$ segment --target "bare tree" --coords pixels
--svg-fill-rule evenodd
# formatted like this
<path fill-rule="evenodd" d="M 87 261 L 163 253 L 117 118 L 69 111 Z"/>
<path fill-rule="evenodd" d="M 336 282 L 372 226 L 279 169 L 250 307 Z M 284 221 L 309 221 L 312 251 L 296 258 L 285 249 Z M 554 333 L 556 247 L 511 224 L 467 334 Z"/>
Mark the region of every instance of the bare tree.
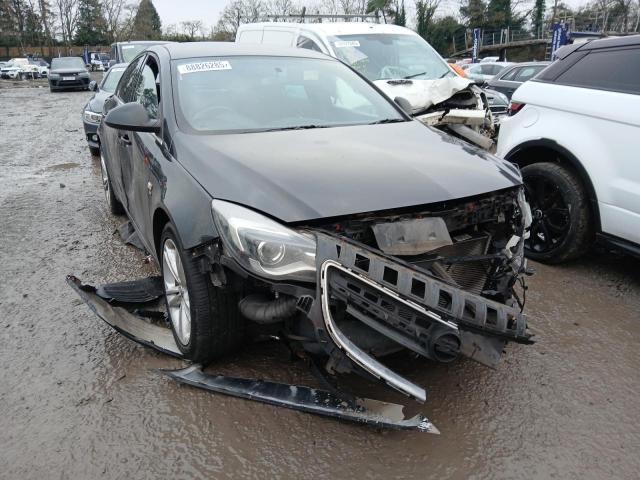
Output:
<path fill-rule="evenodd" d="M 196 34 L 201 33 L 204 27 L 204 24 L 202 20 L 191 20 L 189 21 L 184 21 L 180 23 L 181 29 L 191 40 L 195 39 Z"/>
<path fill-rule="evenodd" d="M 125 13 L 126 0 L 102 0 L 102 7 L 103 13 L 106 23 L 106 31 L 110 41 L 114 42 L 118 40 L 118 36 L 120 29 L 122 20 Z"/>
<path fill-rule="evenodd" d="M 216 31 L 224 34 L 228 38 L 234 37 L 240 25 L 247 23 L 254 23 L 265 19 L 268 10 L 266 4 L 261 0 L 234 0 L 225 7 L 221 14 L 216 27 Z"/>
<path fill-rule="evenodd" d="M 75 31 L 78 19 L 78 0 L 55 0 L 55 5 L 57 9 L 64 43 L 69 50 L 74 32 Z"/>
<path fill-rule="evenodd" d="M 266 10 L 267 14 L 271 16 L 276 20 L 280 19 L 284 19 L 290 15 L 297 13 L 298 7 L 293 0 L 269 0 L 266 4 Z"/>

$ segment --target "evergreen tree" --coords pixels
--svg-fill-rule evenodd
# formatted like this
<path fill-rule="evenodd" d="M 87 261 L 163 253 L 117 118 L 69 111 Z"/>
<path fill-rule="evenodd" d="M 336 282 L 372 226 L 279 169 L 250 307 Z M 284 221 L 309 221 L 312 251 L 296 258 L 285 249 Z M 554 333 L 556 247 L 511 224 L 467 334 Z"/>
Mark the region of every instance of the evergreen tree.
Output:
<path fill-rule="evenodd" d="M 79 0 L 78 11 L 78 21 L 75 39 L 75 43 L 79 45 L 100 45 L 107 42 L 105 33 L 106 23 L 102 14 L 102 7 L 99 0 Z"/>
<path fill-rule="evenodd" d="M 487 6 L 483 0 L 466 0 L 466 3 L 460 7 L 460 14 L 466 21 L 466 26 L 469 28 L 485 27 L 486 13 Z"/>
<path fill-rule="evenodd" d="M 541 33 L 544 23 L 545 10 L 546 6 L 545 4 L 545 0 L 535 0 L 535 4 L 532 13 L 532 22 L 534 30 L 534 33 L 538 34 Z"/>
<path fill-rule="evenodd" d="M 402 1 L 401 5 L 396 7 L 396 11 L 394 19 L 394 24 L 397 25 L 402 26 L 406 26 L 406 15 L 405 4 L 404 0 L 402 0 Z"/>
<path fill-rule="evenodd" d="M 154 40 L 161 39 L 162 35 L 161 21 L 158 13 L 151 0 L 141 0 L 133 23 L 133 36 L 138 40 Z"/>
<path fill-rule="evenodd" d="M 446 57 L 455 50 L 465 46 L 463 45 L 458 45 L 454 50 L 454 38 L 456 37 L 456 33 L 464 32 L 465 26 L 459 23 L 455 17 L 451 16 L 446 16 L 434 20 L 428 33 L 427 40 L 440 54 Z"/>

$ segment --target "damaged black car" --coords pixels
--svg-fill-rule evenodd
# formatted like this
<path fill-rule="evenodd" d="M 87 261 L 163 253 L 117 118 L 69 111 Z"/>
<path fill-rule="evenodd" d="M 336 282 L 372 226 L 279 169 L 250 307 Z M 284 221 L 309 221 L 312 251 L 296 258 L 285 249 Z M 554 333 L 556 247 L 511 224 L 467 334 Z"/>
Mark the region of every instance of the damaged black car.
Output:
<path fill-rule="evenodd" d="M 531 219 L 518 168 L 458 139 L 415 121 L 364 78 L 341 62 L 312 51 L 225 44 L 182 44 L 155 45 L 131 61 L 113 96 L 106 101 L 100 127 L 102 175 L 106 198 L 112 213 L 127 213 L 145 248 L 160 266 L 168 317 L 177 346 L 184 357 L 202 363 L 229 353 L 243 342 L 248 324 L 276 329 L 295 348 L 319 359 L 326 373 L 354 371 L 383 382 L 418 401 L 425 401 L 426 391 L 381 363 L 384 356 L 404 349 L 437 362 L 451 362 L 462 354 L 494 367 L 507 341 L 531 343 L 523 308 L 525 264 L 523 245 Z"/>

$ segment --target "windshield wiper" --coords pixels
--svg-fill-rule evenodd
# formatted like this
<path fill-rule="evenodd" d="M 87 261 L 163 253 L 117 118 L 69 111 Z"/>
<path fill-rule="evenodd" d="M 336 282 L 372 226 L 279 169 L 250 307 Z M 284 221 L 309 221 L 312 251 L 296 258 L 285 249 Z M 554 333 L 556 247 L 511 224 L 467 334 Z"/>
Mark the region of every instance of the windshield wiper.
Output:
<path fill-rule="evenodd" d="M 427 74 L 427 72 L 420 72 L 422 73 L 418 73 L 410 75 L 403 77 L 403 79 L 410 79 L 423 75 Z"/>
<path fill-rule="evenodd" d="M 315 125 L 311 124 L 313 125 L 290 126 L 286 127 L 282 127 L 272 128 L 263 130 L 261 131 L 268 132 L 276 131 L 297 130 L 311 129 L 324 128 L 328 128 L 331 126 L 329 125 Z"/>
<path fill-rule="evenodd" d="M 371 125 L 382 124 L 393 123 L 397 123 L 407 121 L 404 119 L 398 118 L 392 119 L 384 119 L 372 122 L 367 125 Z"/>

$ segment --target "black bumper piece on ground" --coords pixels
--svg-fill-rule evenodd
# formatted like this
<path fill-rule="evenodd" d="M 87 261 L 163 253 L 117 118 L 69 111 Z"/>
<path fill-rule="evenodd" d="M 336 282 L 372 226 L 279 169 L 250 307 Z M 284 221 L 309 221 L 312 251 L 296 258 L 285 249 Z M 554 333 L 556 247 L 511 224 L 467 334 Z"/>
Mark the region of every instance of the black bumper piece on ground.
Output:
<path fill-rule="evenodd" d="M 212 375 L 204 373 L 200 365 L 194 365 L 180 370 L 162 370 L 163 373 L 176 380 L 199 388 L 274 405 L 374 426 L 400 430 L 415 430 L 431 433 L 439 433 L 436 427 L 420 414 L 405 420 L 402 406 L 370 399 L 352 399 L 326 391 L 306 387 L 259 380 Z"/>
<path fill-rule="evenodd" d="M 259 380 L 229 377 L 205 373 L 200 365 L 193 365 L 179 370 L 161 370 L 165 374 L 180 382 L 211 391 L 302 411 L 382 428 L 402 430 L 415 430 L 430 433 L 439 433 L 436 427 L 421 414 L 406 419 L 402 412 L 404 406 L 365 398 L 355 398 L 323 390 Z M 70 286 L 98 317 L 124 336 L 141 344 L 175 357 L 183 358 L 168 327 L 163 326 L 166 313 L 163 309 L 161 285 L 157 277 L 105 285 L 97 287 L 84 284 L 76 277 L 70 275 L 65 279 Z"/>

